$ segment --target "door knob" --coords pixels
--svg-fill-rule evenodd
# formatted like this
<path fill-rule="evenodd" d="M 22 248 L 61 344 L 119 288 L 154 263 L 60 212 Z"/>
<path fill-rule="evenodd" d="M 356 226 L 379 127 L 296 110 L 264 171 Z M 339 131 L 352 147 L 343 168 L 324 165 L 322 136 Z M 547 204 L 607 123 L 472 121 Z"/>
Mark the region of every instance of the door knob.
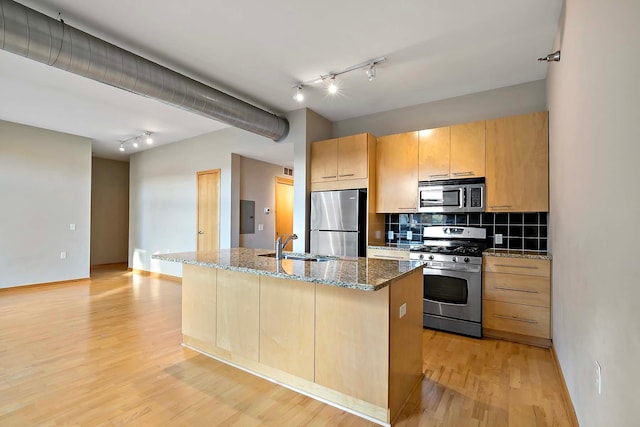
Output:
<path fill-rule="evenodd" d="M 198 232 L 199 236 L 200 235 L 204 234 L 204 232 L 200 230 Z"/>

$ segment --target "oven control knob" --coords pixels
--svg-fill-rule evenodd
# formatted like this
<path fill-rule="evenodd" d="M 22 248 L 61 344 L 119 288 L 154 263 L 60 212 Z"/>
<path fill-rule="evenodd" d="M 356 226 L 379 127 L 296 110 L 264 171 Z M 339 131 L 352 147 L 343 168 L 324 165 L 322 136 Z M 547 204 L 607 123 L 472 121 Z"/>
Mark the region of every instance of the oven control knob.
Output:
<path fill-rule="evenodd" d="M 429 260 L 433 260 L 434 258 L 434 256 L 433 255 L 429 255 L 428 259 L 429 257 Z"/>
<path fill-rule="evenodd" d="M 419 257 L 419 259 L 422 259 L 420 260 L 424 259 L 424 254 L 420 254 Z"/>
<path fill-rule="evenodd" d="M 453 257 L 452 258 L 452 262 L 457 262 L 457 257 L 455 256 Z"/>
<path fill-rule="evenodd" d="M 470 262 L 470 260 L 467 256 L 466 258 L 465 256 L 464 261 L 466 263 Z"/>

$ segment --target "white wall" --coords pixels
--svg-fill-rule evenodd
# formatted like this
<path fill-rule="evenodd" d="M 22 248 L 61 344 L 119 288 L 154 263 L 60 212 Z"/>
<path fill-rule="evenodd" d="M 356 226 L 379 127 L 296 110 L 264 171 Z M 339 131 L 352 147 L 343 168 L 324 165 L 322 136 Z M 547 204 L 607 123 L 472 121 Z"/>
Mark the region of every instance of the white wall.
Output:
<path fill-rule="evenodd" d="M 92 160 L 91 199 L 91 265 L 97 265 L 126 262 L 128 258 L 128 231 L 129 209 L 129 163 L 125 162 L 94 157 Z"/>
<path fill-rule="evenodd" d="M 417 105 L 336 122 L 333 123 L 333 133 L 335 137 L 367 132 L 379 136 L 452 125 L 456 124 L 546 110 L 546 102 L 545 81 L 541 80 L 508 87 Z M 532 61 L 532 66 L 543 66 Z"/>
<path fill-rule="evenodd" d="M 240 246 L 250 248 L 273 249 L 275 240 L 275 202 L 276 176 L 284 176 L 282 166 L 256 160 L 245 157 L 240 157 L 240 199 L 245 200 L 251 200 L 255 202 L 255 232 L 251 234 L 240 234 Z M 264 208 L 270 208 L 270 214 L 264 214 Z M 263 224 L 263 230 L 258 230 L 258 224 Z"/>
<path fill-rule="evenodd" d="M 196 221 L 197 217 L 196 172 L 202 170 L 221 169 L 220 202 L 220 248 L 239 246 L 240 155 L 260 159 L 278 157 L 291 160 L 298 145 L 306 146 L 306 109 L 291 112 L 288 117 L 291 127 L 290 135 L 281 142 L 276 143 L 266 138 L 235 128 L 229 128 L 134 154 L 130 161 L 130 202 L 129 267 L 181 277 L 181 265 L 164 261 L 150 260 L 153 253 L 196 251 Z M 304 198 L 294 201 L 294 212 L 303 211 L 302 217 L 306 216 Z M 305 223 L 297 223 L 294 215 L 294 233 L 305 228 Z M 303 177 L 296 185 L 305 186 L 305 181 Z"/>
<path fill-rule="evenodd" d="M 0 120 L 0 288 L 31 284 L 78 279 L 89 277 L 90 226 L 91 156 L 91 143 L 89 139 L 8 122 Z M 59 254 L 63 251 L 67 252 L 67 259 L 61 260 Z M 76 224 L 76 231 L 70 231 L 70 224 Z"/>
<path fill-rule="evenodd" d="M 548 79 L 548 95 L 550 115 L 550 203 L 551 249 L 553 253 L 553 340 L 574 406 L 581 426 L 640 426 L 640 415 L 638 387 L 640 383 L 640 284 L 638 265 L 638 252 L 640 213 L 640 191 L 636 188 L 640 182 L 640 2 L 633 0 L 611 2 L 602 0 L 567 0 L 564 20 L 555 45 L 562 50 L 561 62 L 551 64 Z M 602 365 L 602 395 L 596 394 L 594 360 Z"/>

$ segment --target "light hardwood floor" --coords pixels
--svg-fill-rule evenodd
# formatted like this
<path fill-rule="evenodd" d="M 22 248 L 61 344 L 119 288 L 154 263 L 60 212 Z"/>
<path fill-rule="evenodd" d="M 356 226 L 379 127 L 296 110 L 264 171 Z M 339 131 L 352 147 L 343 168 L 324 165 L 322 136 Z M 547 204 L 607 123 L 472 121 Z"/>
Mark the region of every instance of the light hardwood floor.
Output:
<path fill-rule="evenodd" d="M 98 426 L 116 425 L 147 426 L 252 426 L 256 425 L 291 426 L 369 426 L 374 424 L 181 347 L 181 288 L 178 282 L 112 269 L 92 270 L 92 279 L 63 284 L 0 290 L 0 426 L 67 425 Z M 490 339 L 479 340 L 424 330 L 425 380 L 413 395 L 398 422 L 397 426 L 570 426 L 562 397 L 562 390 L 548 350 Z"/>

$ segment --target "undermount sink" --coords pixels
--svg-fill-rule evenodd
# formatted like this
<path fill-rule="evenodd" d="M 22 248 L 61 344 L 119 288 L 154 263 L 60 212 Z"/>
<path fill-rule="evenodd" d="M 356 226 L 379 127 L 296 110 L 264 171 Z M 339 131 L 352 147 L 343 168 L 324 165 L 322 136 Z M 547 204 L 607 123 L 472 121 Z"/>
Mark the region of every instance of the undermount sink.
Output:
<path fill-rule="evenodd" d="M 327 256 L 313 255 L 307 254 L 309 255 L 288 254 L 283 254 L 283 259 L 294 260 L 306 261 L 311 262 L 324 262 L 338 259 L 337 257 Z M 275 258 L 277 254 L 273 253 L 269 253 L 265 254 L 258 255 L 258 256 Z"/>

